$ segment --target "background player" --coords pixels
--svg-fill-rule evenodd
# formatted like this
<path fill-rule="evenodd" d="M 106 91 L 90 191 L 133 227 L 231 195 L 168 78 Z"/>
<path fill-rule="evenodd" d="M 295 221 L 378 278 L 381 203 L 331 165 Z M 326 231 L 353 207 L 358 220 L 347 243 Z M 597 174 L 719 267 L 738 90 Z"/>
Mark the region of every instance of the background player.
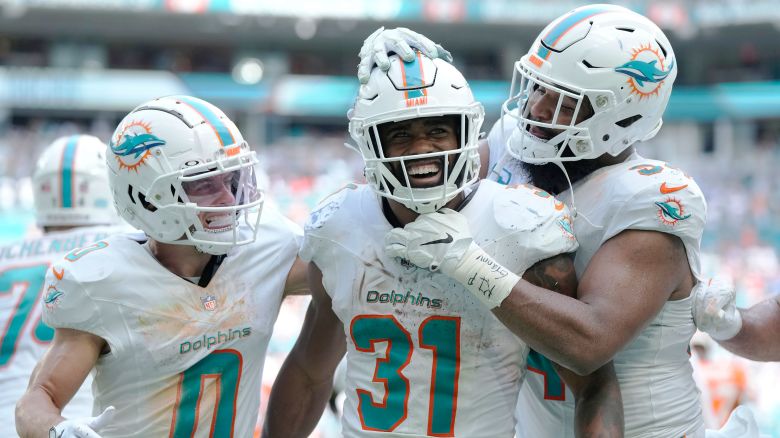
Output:
<path fill-rule="evenodd" d="M 283 295 L 305 290 L 305 275 L 295 265 L 300 231 L 271 208 L 260 214 L 264 196 L 256 188 L 253 170 L 258 161 L 236 127 L 219 109 L 202 100 L 186 96 L 160 98 L 140 105 L 123 119 L 112 137 L 109 156 L 110 184 L 120 215 L 147 234 L 116 236 L 71 252 L 48 272 L 43 320 L 56 329 L 52 347 L 42 360 L 17 410 L 17 428 L 21 436 L 96 436 L 97 428 L 104 437 L 135 436 L 252 436 L 259 407 L 260 381 L 267 344 Z M 99 418 L 64 420 L 59 411 L 94 366 L 95 413 L 104 411 Z"/>
<path fill-rule="evenodd" d="M 45 149 L 39 158 L 32 178 L 36 220 L 43 233 L 41 237 L 29 238 L 3 245 L 0 249 L 0 327 L 3 331 L 0 335 L 0 422 L 2 430 L 14 431 L 14 406 L 26 389 L 32 369 L 45 352 L 55 332 L 42 322 L 40 300 L 45 299 L 43 295 L 45 274 L 51 264 L 66 252 L 128 229 L 120 226 L 111 198 L 105 161 L 106 145 L 97 138 L 89 135 L 73 135 L 58 138 Z M 66 407 L 66 415 L 79 417 L 90 415 L 92 407 L 89 377 Z"/>
<path fill-rule="evenodd" d="M 479 165 L 477 143 L 483 112 L 461 74 L 451 64 L 419 55 L 410 63 L 391 56 L 388 74 L 375 69 L 368 83 L 362 87 L 350 119 L 350 132 L 365 161 L 368 185 L 350 185 L 326 200 L 310 217 L 300 255 L 309 263 L 313 301 L 300 337 L 281 371 L 273 391 L 266 420 L 265 436 L 305 436 L 316 422 L 329 393 L 334 368 L 346 350 L 347 357 L 346 396 L 342 426 L 344 436 L 379 436 L 387 433 L 408 436 L 512 436 L 514 428 L 514 409 L 527 347 L 489 311 L 498 304 L 483 294 L 478 283 L 465 287 L 443 273 L 447 257 L 432 257 L 424 270 L 385 253 L 385 240 L 420 215 L 444 216 L 450 208 L 459 209 L 477 234 L 474 238 L 489 249 L 484 258 L 501 260 L 508 269 L 487 276 L 504 278 L 492 286 L 496 296 L 515 283 L 517 271 L 530 280 L 565 293 L 573 293 L 575 287 L 570 253 L 576 249 L 564 205 L 531 187 L 506 188 L 488 181 L 475 186 Z M 573 376 L 582 396 L 579 415 L 581 432 L 622 437 L 619 397 L 610 365 L 588 379 Z M 442 241 L 453 241 L 457 252 L 473 249 L 470 239 L 434 223 L 438 236 L 427 243 L 432 246 Z M 468 267 L 460 273 L 471 277 Z"/>

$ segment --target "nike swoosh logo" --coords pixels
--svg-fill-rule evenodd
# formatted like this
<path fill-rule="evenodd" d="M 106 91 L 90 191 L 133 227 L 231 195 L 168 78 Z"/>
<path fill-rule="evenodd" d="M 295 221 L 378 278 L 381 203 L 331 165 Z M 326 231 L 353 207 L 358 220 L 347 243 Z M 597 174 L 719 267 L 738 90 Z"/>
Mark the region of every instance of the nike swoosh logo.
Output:
<path fill-rule="evenodd" d="M 61 269 L 59 272 L 55 269 L 57 268 L 52 267 L 52 271 L 54 275 L 58 280 L 62 280 L 62 279 L 64 275 L 64 269 Z"/>
<path fill-rule="evenodd" d="M 453 241 L 453 237 L 450 233 L 446 233 L 446 237 L 441 239 L 435 240 L 425 243 L 421 244 L 421 246 L 428 245 L 444 243 L 445 244 L 450 243 Z"/>
<path fill-rule="evenodd" d="M 667 194 L 675 192 L 684 189 L 689 186 L 687 185 L 689 184 L 685 184 L 681 186 L 671 187 L 667 186 L 666 182 L 664 182 L 660 187 L 660 192 L 663 194 Z"/>

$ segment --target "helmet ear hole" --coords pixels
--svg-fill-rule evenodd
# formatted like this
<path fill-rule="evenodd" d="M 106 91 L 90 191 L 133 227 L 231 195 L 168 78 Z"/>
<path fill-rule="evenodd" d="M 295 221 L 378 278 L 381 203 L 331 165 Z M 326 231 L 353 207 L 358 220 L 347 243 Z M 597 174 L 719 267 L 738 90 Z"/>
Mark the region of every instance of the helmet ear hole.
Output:
<path fill-rule="evenodd" d="M 151 212 L 156 212 L 157 208 L 148 202 L 147 202 L 144 194 L 139 192 L 138 195 L 139 200 L 144 209 L 145 209 Z"/>
<path fill-rule="evenodd" d="M 133 187 L 129 185 L 128 186 L 128 196 L 131 201 L 133 204 L 137 204 L 137 203 L 133 195 Z"/>
<path fill-rule="evenodd" d="M 665 59 L 667 56 L 667 51 L 663 44 L 657 40 L 655 40 L 661 51 Z"/>
<path fill-rule="evenodd" d="M 616 125 L 622 127 L 622 128 L 626 128 L 631 125 L 638 121 L 642 118 L 642 115 L 638 114 L 637 115 L 631 116 L 615 122 Z"/>

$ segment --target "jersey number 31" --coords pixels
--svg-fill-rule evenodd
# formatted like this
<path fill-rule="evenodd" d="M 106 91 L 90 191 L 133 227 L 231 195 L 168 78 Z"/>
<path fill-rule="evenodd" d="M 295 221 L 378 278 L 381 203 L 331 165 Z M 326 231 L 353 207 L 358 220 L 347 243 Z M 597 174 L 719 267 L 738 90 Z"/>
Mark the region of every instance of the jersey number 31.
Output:
<path fill-rule="evenodd" d="M 377 431 L 392 431 L 406 419 L 410 387 L 410 383 L 403 371 L 410 362 L 414 347 L 411 334 L 391 315 L 358 315 L 352 321 L 350 330 L 357 352 L 376 353 L 376 343 L 386 343 L 384 357 L 377 359 L 373 382 L 383 385 L 385 389 L 383 399 L 377 402 L 368 390 L 356 389 L 359 401 L 358 410 L 363 429 Z M 427 433 L 433 436 L 453 436 L 457 403 L 458 380 L 460 368 L 460 317 L 430 316 L 419 325 L 418 338 L 419 348 L 432 351 L 432 358 Z"/>

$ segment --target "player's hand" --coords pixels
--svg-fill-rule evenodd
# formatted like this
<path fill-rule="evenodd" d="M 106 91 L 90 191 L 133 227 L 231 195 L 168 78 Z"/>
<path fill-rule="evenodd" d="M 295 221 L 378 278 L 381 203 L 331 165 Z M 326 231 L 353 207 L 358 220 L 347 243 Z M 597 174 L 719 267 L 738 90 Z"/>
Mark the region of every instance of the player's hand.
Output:
<path fill-rule="evenodd" d="M 735 437 L 746 438 L 768 438 L 768 436 L 761 434 L 753 413 L 748 407 L 742 405 L 736 407 L 730 415 L 726 423 L 718 430 L 713 430 L 707 429 L 705 432 L 705 438 L 731 438 Z"/>
<path fill-rule="evenodd" d="M 50 430 L 50 437 L 61 438 L 102 438 L 98 433 L 104 427 L 110 423 L 114 416 L 115 410 L 114 406 L 109 406 L 99 415 L 95 417 L 88 417 L 64 420 L 55 426 Z"/>
<path fill-rule="evenodd" d="M 407 260 L 416 266 L 434 271 L 439 271 L 457 281 L 473 294 L 489 309 L 499 306 L 509 294 L 519 278 L 516 274 L 504 268 L 474 242 L 465 216 L 450 209 L 442 209 L 436 212 L 421 215 L 402 229 L 398 228 L 392 230 L 386 235 L 385 244 L 386 253 L 391 257 L 399 257 Z"/>
<path fill-rule="evenodd" d="M 692 290 L 693 300 L 693 305 L 692 309 L 694 321 L 698 329 L 709 334 L 714 340 L 726 340 L 732 338 L 742 329 L 742 318 L 735 302 L 736 296 L 734 284 L 716 276 L 708 281 L 701 282 Z"/>
<path fill-rule="evenodd" d="M 452 57 L 449 51 L 422 35 L 407 28 L 386 29 L 382 26 L 365 39 L 359 53 L 360 61 L 358 68 L 358 80 L 363 84 L 368 82 L 373 66 L 377 65 L 383 71 L 388 71 L 390 67 L 388 53 L 393 52 L 399 55 L 403 60 L 408 62 L 413 60 L 415 55 L 413 48 L 430 58 L 440 58 L 448 62 L 452 62 Z"/>
<path fill-rule="evenodd" d="M 451 275 L 452 270 L 458 265 L 473 241 L 465 216 L 453 210 L 444 208 L 436 212 L 418 216 L 415 221 L 408 224 L 403 228 L 394 228 L 385 237 L 386 253 L 392 257 L 399 257 L 406 260 L 419 267 L 433 271 L 439 270 L 446 275 Z"/>

